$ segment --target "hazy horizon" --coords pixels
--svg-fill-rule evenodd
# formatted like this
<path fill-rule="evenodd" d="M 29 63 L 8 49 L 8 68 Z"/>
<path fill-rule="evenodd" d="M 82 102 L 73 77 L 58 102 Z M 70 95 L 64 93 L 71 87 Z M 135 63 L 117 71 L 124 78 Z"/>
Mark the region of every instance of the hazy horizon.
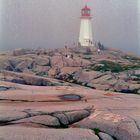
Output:
<path fill-rule="evenodd" d="M 78 42 L 80 23 L 80 11 L 83 6 L 87 3 L 90 8 L 91 6 L 93 19 L 92 18 L 94 41 L 99 41 L 107 47 L 119 49 L 128 52 L 134 53 L 140 55 L 140 38 L 139 34 L 140 28 L 140 21 L 139 17 L 140 11 L 139 12 L 140 3 L 136 0 L 135 1 L 129 0 L 93 0 L 91 1 L 77 0 L 73 2 L 64 0 L 59 1 L 57 0 L 27 0 L 29 1 L 21 0 L 0 0 L 0 51 L 7 50 L 12 50 L 18 48 L 56 48 L 63 47 L 66 43 L 69 47 Z"/>

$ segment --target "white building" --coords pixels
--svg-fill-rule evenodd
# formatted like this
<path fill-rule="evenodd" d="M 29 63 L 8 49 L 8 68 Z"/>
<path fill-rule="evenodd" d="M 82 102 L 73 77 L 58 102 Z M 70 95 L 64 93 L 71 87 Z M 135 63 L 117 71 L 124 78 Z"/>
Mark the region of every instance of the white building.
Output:
<path fill-rule="evenodd" d="M 91 15 L 91 11 L 90 8 L 86 7 L 88 6 L 86 4 L 85 7 L 81 9 L 81 23 L 80 28 L 79 41 L 79 45 L 85 47 L 89 47 L 94 46 L 92 32 L 92 28 L 91 17 L 92 19 Z"/>

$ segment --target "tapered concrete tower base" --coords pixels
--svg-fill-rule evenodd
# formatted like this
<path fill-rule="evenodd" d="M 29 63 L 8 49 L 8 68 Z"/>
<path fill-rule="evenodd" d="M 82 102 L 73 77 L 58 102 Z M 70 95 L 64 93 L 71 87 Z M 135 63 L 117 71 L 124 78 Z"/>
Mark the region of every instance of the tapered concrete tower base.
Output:
<path fill-rule="evenodd" d="M 79 41 L 79 45 L 85 47 L 89 47 L 94 46 L 92 32 L 92 25 L 91 21 L 90 8 L 89 9 L 86 5 L 81 11 L 81 23 L 80 28 Z"/>

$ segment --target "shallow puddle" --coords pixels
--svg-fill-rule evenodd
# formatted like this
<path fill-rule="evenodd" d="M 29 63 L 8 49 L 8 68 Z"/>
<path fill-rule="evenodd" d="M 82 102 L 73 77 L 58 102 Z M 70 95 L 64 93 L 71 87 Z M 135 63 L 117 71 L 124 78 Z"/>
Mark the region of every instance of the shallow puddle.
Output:
<path fill-rule="evenodd" d="M 82 97 L 80 95 L 72 94 L 65 94 L 67 95 L 63 95 L 59 96 L 61 99 L 69 101 L 77 101 L 81 100 Z"/>

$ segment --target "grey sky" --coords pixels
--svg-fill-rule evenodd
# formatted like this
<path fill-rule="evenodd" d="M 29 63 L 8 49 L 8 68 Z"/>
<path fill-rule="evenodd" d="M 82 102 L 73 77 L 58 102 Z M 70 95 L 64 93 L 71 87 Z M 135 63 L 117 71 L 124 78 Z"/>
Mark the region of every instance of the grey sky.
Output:
<path fill-rule="evenodd" d="M 67 0 L 0 0 L 0 50 L 11 50 L 15 48 L 36 48 L 40 47 L 47 48 L 52 48 L 63 47 L 66 42 L 70 47 L 73 42 L 78 42 L 79 31 L 80 21 L 80 10 L 85 4 L 87 0 L 77 0 L 73 1 Z M 88 0 L 88 5 L 92 10 L 93 20 L 92 18 L 93 25 L 94 41 L 101 41 L 105 46 L 110 47 L 117 48 L 138 54 L 140 54 L 139 42 L 138 25 L 138 0 Z"/>

